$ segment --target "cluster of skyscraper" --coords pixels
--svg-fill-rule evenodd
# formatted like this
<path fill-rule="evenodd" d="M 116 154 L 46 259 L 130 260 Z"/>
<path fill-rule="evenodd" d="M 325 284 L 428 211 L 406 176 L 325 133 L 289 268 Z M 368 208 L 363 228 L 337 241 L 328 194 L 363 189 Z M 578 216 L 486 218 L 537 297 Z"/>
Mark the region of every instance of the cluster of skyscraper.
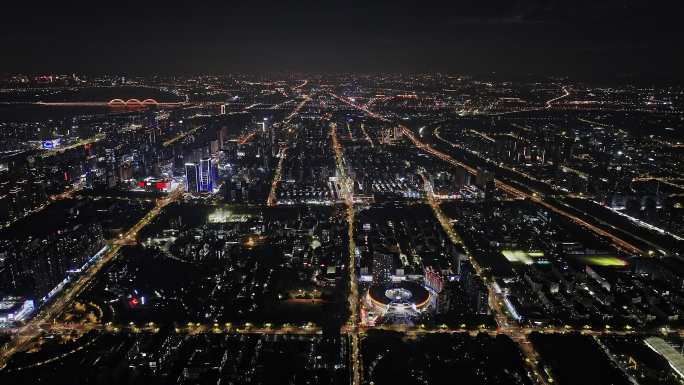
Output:
<path fill-rule="evenodd" d="M 216 175 L 215 168 L 211 158 L 202 158 L 199 163 L 191 162 L 185 164 L 186 182 L 186 191 L 193 193 L 212 192 L 214 187 L 214 182 Z"/>

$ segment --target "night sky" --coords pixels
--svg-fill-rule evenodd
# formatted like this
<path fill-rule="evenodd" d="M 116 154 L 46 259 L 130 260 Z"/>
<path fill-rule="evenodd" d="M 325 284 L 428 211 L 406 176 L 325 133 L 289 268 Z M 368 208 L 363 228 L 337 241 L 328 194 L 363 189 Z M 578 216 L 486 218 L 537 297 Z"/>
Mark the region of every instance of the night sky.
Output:
<path fill-rule="evenodd" d="M 590 0 L 569 1 L 543 0 L 476 0 L 442 2 L 414 1 L 355 1 L 215 1 L 189 0 L 182 3 L 152 0 L 99 2 L 75 0 L 46 2 L 14 1 L 4 4 L 0 22 L 1 72 L 65 72 L 146 74 L 248 71 L 253 72 L 299 71 L 304 72 L 377 72 L 440 71 L 454 73 L 497 73 L 509 75 L 541 74 L 599 78 L 632 74 L 655 77 L 681 79 L 684 62 L 684 45 L 681 40 L 683 7 L 680 1 Z"/>

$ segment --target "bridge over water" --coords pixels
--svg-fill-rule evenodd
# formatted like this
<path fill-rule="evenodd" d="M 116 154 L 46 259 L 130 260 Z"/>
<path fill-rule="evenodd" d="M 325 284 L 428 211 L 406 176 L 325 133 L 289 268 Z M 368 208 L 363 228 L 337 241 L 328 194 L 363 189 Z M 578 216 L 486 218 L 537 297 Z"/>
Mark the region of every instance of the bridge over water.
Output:
<path fill-rule="evenodd" d="M 175 107 L 185 105 L 185 102 L 160 102 L 151 98 L 142 100 L 134 98 L 125 100 L 116 98 L 118 99 L 113 99 L 107 102 L 103 101 L 85 101 L 63 102 L 36 102 L 35 104 L 46 106 L 64 106 L 71 107 L 75 106 L 96 107 L 127 108 L 142 108 L 155 106 L 160 107 Z"/>

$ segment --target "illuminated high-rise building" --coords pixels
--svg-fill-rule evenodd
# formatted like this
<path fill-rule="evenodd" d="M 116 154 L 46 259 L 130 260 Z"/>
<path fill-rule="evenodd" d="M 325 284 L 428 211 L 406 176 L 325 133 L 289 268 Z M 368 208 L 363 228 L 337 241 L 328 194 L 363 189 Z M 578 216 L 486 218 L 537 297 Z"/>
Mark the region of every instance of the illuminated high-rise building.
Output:
<path fill-rule="evenodd" d="M 199 171 L 199 192 L 213 192 L 213 177 L 212 162 L 210 158 L 204 158 L 200 160 Z"/>
<path fill-rule="evenodd" d="M 186 183 L 186 191 L 191 192 L 191 193 L 200 191 L 200 177 L 199 166 L 195 163 L 185 163 Z"/>

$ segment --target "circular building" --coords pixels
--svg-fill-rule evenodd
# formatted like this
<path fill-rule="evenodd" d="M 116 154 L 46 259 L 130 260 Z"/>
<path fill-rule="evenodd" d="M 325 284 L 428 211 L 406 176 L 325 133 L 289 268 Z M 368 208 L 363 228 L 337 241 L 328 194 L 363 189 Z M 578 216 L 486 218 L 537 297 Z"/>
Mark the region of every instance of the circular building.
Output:
<path fill-rule="evenodd" d="M 377 311 L 383 313 L 387 312 L 390 308 L 398 310 L 403 308 L 408 309 L 413 309 L 417 311 L 421 311 L 426 308 L 429 303 L 430 297 L 429 291 L 421 285 L 417 283 L 408 281 L 386 285 L 374 285 L 369 288 L 368 295 L 368 299 L 371 306 Z"/>

